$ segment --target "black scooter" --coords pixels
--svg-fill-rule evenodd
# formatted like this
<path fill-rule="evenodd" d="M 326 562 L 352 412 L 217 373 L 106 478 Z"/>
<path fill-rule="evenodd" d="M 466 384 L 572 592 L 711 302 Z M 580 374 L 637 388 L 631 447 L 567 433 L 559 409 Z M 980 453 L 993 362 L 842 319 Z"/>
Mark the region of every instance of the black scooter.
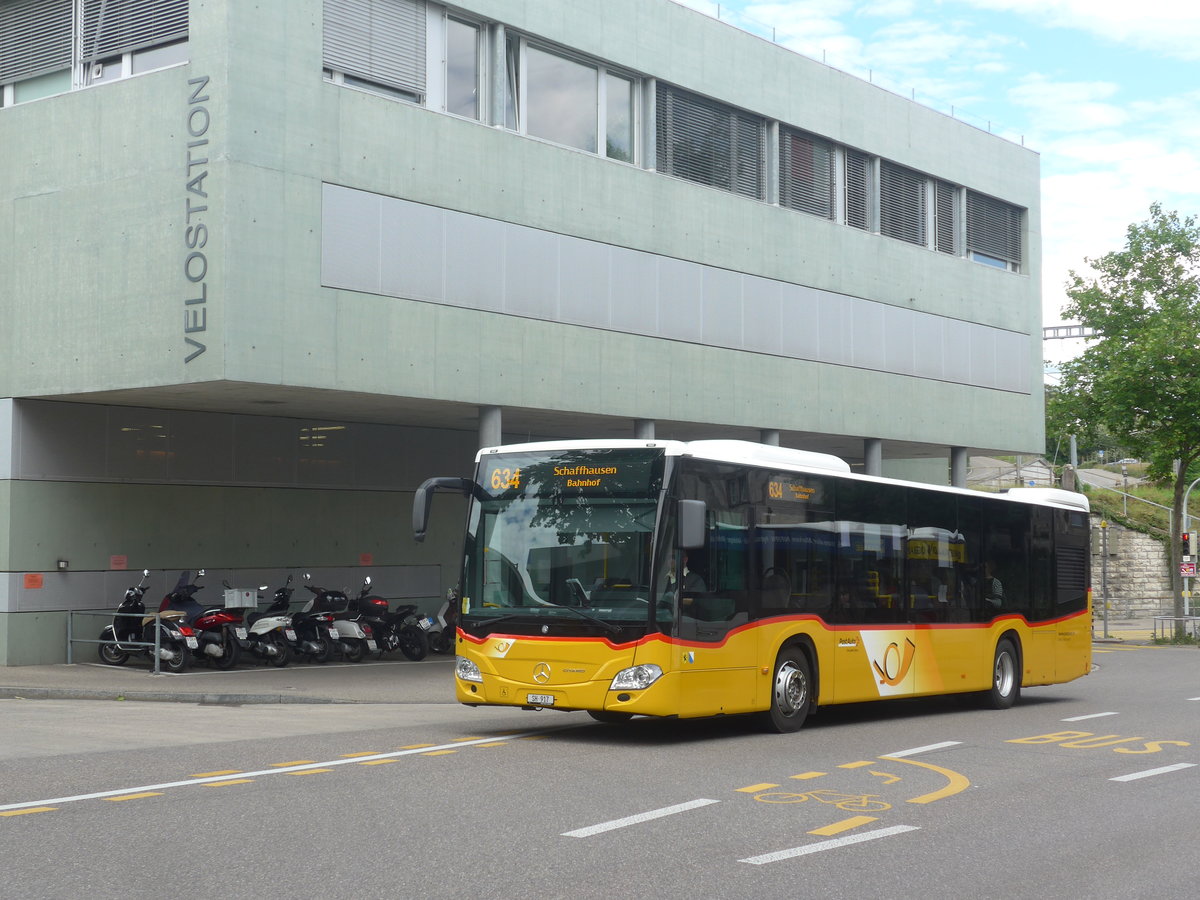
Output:
<path fill-rule="evenodd" d="M 169 672 L 180 673 L 187 669 L 191 654 L 200 644 L 192 628 L 182 622 L 183 612 L 165 611 L 158 617 L 146 615 L 144 599 L 149 571 L 144 569 L 138 584 L 129 588 L 117 610 L 112 623 L 101 632 L 98 653 L 102 662 L 117 666 L 124 665 L 132 655 L 137 655 L 159 660 Z"/>

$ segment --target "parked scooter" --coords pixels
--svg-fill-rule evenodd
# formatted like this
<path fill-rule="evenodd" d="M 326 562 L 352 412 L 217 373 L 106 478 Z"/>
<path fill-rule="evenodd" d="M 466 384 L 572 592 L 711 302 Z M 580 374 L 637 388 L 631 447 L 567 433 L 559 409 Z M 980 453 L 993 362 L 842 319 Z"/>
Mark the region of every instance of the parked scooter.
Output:
<path fill-rule="evenodd" d="M 150 571 L 144 569 L 139 584 L 128 588 L 111 624 L 100 633 L 99 658 L 106 664 L 121 666 L 134 654 L 154 659 L 155 653 L 154 643 L 156 629 L 158 633 L 158 658 L 170 672 L 178 673 L 186 670 L 192 650 L 198 647 L 199 642 L 191 627 L 182 623 L 182 613 L 168 612 L 157 617 L 145 614 L 144 596 Z"/>
<path fill-rule="evenodd" d="M 352 609 L 346 592 L 322 588 L 310 584 L 311 577 L 307 572 L 304 576 L 306 589 L 314 594 L 319 609 L 332 611 L 333 621 L 329 632 L 336 648 L 347 661 L 354 662 L 361 662 L 368 652 L 374 652 L 377 648 L 370 626 L 363 619 L 360 611 L 356 608 Z"/>
<path fill-rule="evenodd" d="M 430 649 L 434 652 L 440 654 L 455 653 L 459 597 L 457 588 L 452 587 L 447 590 L 446 599 L 439 609 L 432 626 L 427 633 Z"/>
<path fill-rule="evenodd" d="M 164 597 L 160 607 L 160 613 L 172 610 L 183 612 L 183 623 L 190 625 L 198 637 L 199 647 L 193 652 L 196 656 L 209 662 L 220 669 L 231 669 L 239 660 L 241 648 L 240 639 L 246 638 L 242 614 L 239 610 L 222 607 L 205 607 L 194 598 L 194 594 L 204 587 L 196 582 L 205 575 L 205 569 L 199 569 L 196 574 L 196 580 L 190 580 L 188 571 L 183 571 L 174 589 Z"/>
<path fill-rule="evenodd" d="M 340 648 L 340 633 L 334 624 L 334 611 L 340 609 L 339 602 L 344 606 L 345 594 L 341 592 L 327 592 L 307 584 L 306 588 L 315 594 L 301 609 L 292 615 L 292 623 L 298 637 L 298 644 L 292 648 L 317 663 L 325 663 L 331 658 L 335 650 Z M 305 574 L 305 581 L 309 580 L 312 576 Z"/>
<path fill-rule="evenodd" d="M 271 605 L 264 611 L 251 611 L 246 615 L 244 629 L 235 625 L 235 633 L 244 638 L 242 648 L 276 667 L 288 666 L 293 654 L 292 647 L 299 641 L 292 625 L 290 607 L 292 577 L 289 573 L 286 585 L 276 590 Z M 259 588 L 260 592 L 268 589 L 267 584 Z"/>
<path fill-rule="evenodd" d="M 423 659 L 428 654 L 429 646 L 426 632 L 433 624 L 432 617 L 418 617 L 415 604 L 401 605 L 389 612 L 387 599 L 374 595 L 367 595 L 372 582 L 368 575 L 356 601 L 377 640 L 380 655 L 399 649 L 408 659 L 416 661 Z"/>

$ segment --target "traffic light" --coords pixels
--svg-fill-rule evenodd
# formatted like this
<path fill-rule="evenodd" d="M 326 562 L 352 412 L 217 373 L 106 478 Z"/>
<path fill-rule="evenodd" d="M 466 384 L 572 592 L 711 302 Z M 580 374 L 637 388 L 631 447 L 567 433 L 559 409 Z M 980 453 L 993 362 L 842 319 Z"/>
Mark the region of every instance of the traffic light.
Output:
<path fill-rule="evenodd" d="M 1181 532 L 1181 540 L 1182 554 L 1185 556 L 1189 556 L 1193 554 L 1192 541 L 1192 532 Z"/>

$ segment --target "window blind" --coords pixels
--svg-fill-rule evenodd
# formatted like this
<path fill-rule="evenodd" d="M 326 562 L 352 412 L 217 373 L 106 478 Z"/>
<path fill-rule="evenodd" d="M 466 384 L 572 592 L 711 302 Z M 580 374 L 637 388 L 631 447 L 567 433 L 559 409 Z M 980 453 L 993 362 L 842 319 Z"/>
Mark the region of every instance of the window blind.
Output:
<path fill-rule="evenodd" d="M 0 4 L 0 84 L 71 68 L 73 63 L 72 48 L 72 0 L 14 0 Z"/>
<path fill-rule="evenodd" d="M 966 208 L 966 234 L 968 251 L 975 251 L 1019 266 L 1022 258 L 1021 209 L 1011 204 L 968 190 Z"/>
<path fill-rule="evenodd" d="M 957 187 L 953 184 L 937 180 L 935 184 L 935 250 L 952 255 L 962 255 L 959 243 Z"/>
<path fill-rule="evenodd" d="M 424 96 L 426 89 L 426 0 L 324 0 L 324 66 L 371 82 Z"/>
<path fill-rule="evenodd" d="M 871 221 L 870 208 L 870 174 L 871 158 L 866 154 L 850 149 L 845 149 L 845 183 L 846 225 L 869 231 Z"/>
<path fill-rule="evenodd" d="M 834 218 L 834 148 L 832 144 L 810 134 L 782 127 L 780 131 L 779 189 L 781 206 L 830 219 Z"/>
<path fill-rule="evenodd" d="M 83 0 L 82 8 L 80 57 L 83 62 L 98 60 L 127 52 L 186 38 L 188 34 L 188 0 Z"/>
<path fill-rule="evenodd" d="M 765 126 L 762 119 L 721 103 L 658 82 L 657 94 L 656 148 L 659 171 L 688 180 L 762 200 L 764 183 Z"/>
<path fill-rule="evenodd" d="M 923 246 L 926 242 L 926 179 L 924 175 L 883 159 L 880 168 L 880 234 Z"/>

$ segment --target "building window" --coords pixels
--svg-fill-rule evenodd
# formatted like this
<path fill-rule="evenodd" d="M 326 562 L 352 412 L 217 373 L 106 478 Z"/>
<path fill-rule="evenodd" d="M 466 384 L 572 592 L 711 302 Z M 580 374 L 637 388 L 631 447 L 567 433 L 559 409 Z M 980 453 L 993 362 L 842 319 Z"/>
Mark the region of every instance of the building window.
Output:
<path fill-rule="evenodd" d="M 835 181 L 834 174 L 835 150 L 832 144 L 814 136 L 785 127 L 780 128 L 779 187 L 780 205 L 827 219 L 833 219 L 835 212 Z"/>
<path fill-rule="evenodd" d="M 973 261 L 1019 273 L 1022 259 L 1022 210 L 1008 203 L 968 190 L 966 194 L 966 249 L 968 255 Z"/>
<path fill-rule="evenodd" d="M 506 86 L 505 127 L 514 131 L 625 162 L 634 162 L 636 158 L 636 78 L 609 69 L 598 61 L 577 58 L 533 44 L 518 35 L 509 35 L 506 46 Z"/>
<path fill-rule="evenodd" d="M 525 132 L 530 135 L 593 153 L 597 153 L 598 72 L 596 68 L 528 45 L 526 49 L 525 92 Z"/>
<path fill-rule="evenodd" d="M 323 67 L 341 74 L 343 83 L 369 90 L 376 90 L 403 99 L 422 102 L 426 91 L 426 7 L 424 0 L 324 0 Z"/>
<path fill-rule="evenodd" d="M 12 0 L 0 4 L 0 95 L 8 96 L 10 103 L 19 103 L 188 61 L 188 0 Z"/>
<path fill-rule="evenodd" d="M 927 180 L 924 175 L 886 160 L 881 160 L 879 202 L 880 234 L 923 246 L 926 244 L 926 214 L 927 208 L 926 185 Z"/>
<path fill-rule="evenodd" d="M 764 177 L 765 124 L 763 119 L 710 99 L 659 82 L 657 93 L 657 118 L 656 127 L 658 168 L 663 173 L 757 199 L 763 199 Z"/>
<path fill-rule="evenodd" d="M 844 157 L 845 225 L 864 230 L 871 230 L 872 222 L 872 201 L 873 197 L 872 182 L 872 159 L 869 155 L 850 149 L 845 149 Z"/>
<path fill-rule="evenodd" d="M 959 200 L 959 189 L 949 182 L 935 181 L 934 223 L 935 245 L 934 249 L 940 252 L 956 256 L 961 255 Z"/>
<path fill-rule="evenodd" d="M 44 86 L 52 84 L 54 89 L 33 91 L 38 96 L 69 90 L 71 86 L 71 71 L 74 59 L 72 38 L 73 28 L 72 0 L 17 0 L 0 5 L 0 85 L 18 85 L 38 78 Z M 12 102 L 22 102 L 17 90 L 12 90 Z M 65 87 L 61 79 L 65 73 Z"/>
<path fill-rule="evenodd" d="M 480 52 L 480 28 L 476 25 L 454 19 L 446 19 L 446 111 L 452 114 L 478 120 L 480 116 L 480 106 L 479 102 L 481 77 Z"/>

